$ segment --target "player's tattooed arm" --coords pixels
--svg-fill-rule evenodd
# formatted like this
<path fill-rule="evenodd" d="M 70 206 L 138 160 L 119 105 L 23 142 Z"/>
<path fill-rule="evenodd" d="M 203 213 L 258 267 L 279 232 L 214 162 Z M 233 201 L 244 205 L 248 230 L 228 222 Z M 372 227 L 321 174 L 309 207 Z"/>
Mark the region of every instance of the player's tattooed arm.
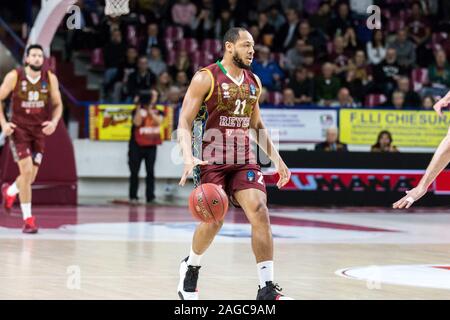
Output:
<path fill-rule="evenodd" d="M 14 132 L 15 124 L 8 122 L 5 116 L 4 111 L 3 102 L 11 93 L 14 89 L 15 85 L 17 81 L 17 74 L 16 70 L 11 70 L 5 77 L 3 82 L 0 87 L 0 123 L 2 128 L 2 132 L 7 136 L 8 136 Z"/>
<path fill-rule="evenodd" d="M 192 173 L 193 169 L 196 165 L 207 164 L 207 161 L 203 161 L 192 156 L 192 136 L 191 131 L 193 122 L 199 111 L 212 85 L 210 76 L 206 72 L 202 71 L 195 74 L 184 97 L 180 113 L 177 131 L 178 142 L 181 149 L 184 162 L 184 171 L 179 184 L 183 186 L 185 183 L 188 176 Z"/>

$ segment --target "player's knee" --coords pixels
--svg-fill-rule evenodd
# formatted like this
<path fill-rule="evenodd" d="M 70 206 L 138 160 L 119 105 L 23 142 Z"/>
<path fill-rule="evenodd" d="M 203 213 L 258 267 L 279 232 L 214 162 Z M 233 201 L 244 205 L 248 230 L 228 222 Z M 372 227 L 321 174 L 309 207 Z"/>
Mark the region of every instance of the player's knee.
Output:
<path fill-rule="evenodd" d="M 265 226 L 269 226 L 270 222 L 269 221 L 269 216 L 268 209 L 266 203 L 265 203 L 261 201 L 256 204 L 254 211 L 254 224 L 261 227 Z"/>
<path fill-rule="evenodd" d="M 22 169 L 21 174 L 23 181 L 27 183 L 31 183 L 33 179 L 33 173 L 32 166 L 29 167 L 27 166 Z"/>

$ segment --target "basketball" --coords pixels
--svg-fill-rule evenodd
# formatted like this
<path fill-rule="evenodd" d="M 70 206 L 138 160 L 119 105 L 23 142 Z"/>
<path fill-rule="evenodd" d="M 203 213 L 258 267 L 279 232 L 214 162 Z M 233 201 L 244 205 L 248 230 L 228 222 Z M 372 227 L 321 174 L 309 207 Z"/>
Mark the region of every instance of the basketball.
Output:
<path fill-rule="evenodd" d="M 228 198 L 225 192 L 221 186 L 211 183 L 206 183 L 200 185 L 191 192 L 189 200 L 189 207 L 192 214 L 195 219 L 206 223 L 210 223 L 222 220 L 228 210 Z"/>

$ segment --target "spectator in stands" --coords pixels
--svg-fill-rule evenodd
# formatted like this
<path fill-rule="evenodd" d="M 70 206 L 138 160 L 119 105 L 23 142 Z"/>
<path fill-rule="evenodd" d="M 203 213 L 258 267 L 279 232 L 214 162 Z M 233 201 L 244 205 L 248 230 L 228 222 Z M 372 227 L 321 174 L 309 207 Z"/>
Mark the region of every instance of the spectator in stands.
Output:
<path fill-rule="evenodd" d="M 149 94 L 150 90 L 155 83 L 156 77 L 150 70 L 148 66 L 148 60 L 144 55 L 138 58 L 137 70 L 129 75 L 126 87 L 125 88 L 126 102 L 128 103 L 132 102 L 137 103 L 140 95 Z"/>
<path fill-rule="evenodd" d="M 404 72 L 400 65 L 398 64 L 396 50 L 393 48 L 388 48 L 387 50 L 385 59 L 379 64 L 374 68 L 374 80 L 377 85 L 377 89 L 386 96 L 390 96 L 396 86 L 396 82 L 398 79 Z"/>
<path fill-rule="evenodd" d="M 177 72 L 174 85 L 180 89 L 180 93 L 182 96 L 186 93 L 188 85 L 189 85 L 189 80 L 187 75 L 186 72 L 182 71 L 178 71 L 180 72 Z"/>
<path fill-rule="evenodd" d="M 151 56 L 151 49 L 156 46 L 163 50 L 164 46 L 164 42 L 159 30 L 158 24 L 154 23 L 149 23 L 147 26 L 147 33 L 145 38 L 141 41 L 139 51 L 141 55 Z"/>
<path fill-rule="evenodd" d="M 202 0 L 202 6 L 199 12 L 193 19 L 191 24 L 191 28 L 193 32 L 195 38 L 201 41 L 201 40 L 214 37 L 214 31 L 215 23 L 213 17 L 213 10 L 211 0 Z"/>
<path fill-rule="evenodd" d="M 326 62 L 322 67 L 322 76 L 317 79 L 315 87 L 316 99 L 315 99 L 319 105 L 325 106 L 329 106 L 336 97 L 339 89 L 341 85 L 339 78 L 334 75 L 334 71 L 335 67 L 332 63 Z"/>
<path fill-rule="evenodd" d="M 371 87 L 373 79 L 371 67 L 366 63 L 366 58 L 365 54 L 363 50 L 357 50 L 353 58 L 349 62 L 348 70 L 346 78 L 346 82 L 353 96 L 359 101 L 363 101 L 366 94 L 367 94 Z"/>
<path fill-rule="evenodd" d="M 288 50 L 286 54 L 286 58 L 285 65 L 286 70 L 292 75 L 296 68 L 297 68 L 302 65 L 303 59 L 303 53 L 305 48 L 305 44 L 304 40 L 298 39 L 296 43 L 295 47 Z"/>
<path fill-rule="evenodd" d="M 410 82 L 409 78 L 405 76 L 400 76 L 397 82 L 397 88 L 399 91 L 403 92 L 405 100 L 405 107 L 420 108 L 421 102 L 421 98 L 418 93 L 411 89 Z"/>
<path fill-rule="evenodd" d="M 382 130 L 379 134 L 377 138 L 377 142 L 373 145 L 371 147 L 371 152 L 398 152 L 398 150 L 396 146 L 392 145 L 393 140 L 390 132 L 386 130 Z"/>
<path fill-rule="evenodd" d="M 326 40 L 322 34 L 318 32 L 313 32 L 311 29 L 308 21 L 304 20 L 298 25 L 297 39 L 300 39 L 304 41 L 306 45 L 304 49 L 315 53 L 315 59 L 319 61 L 325 57 L 327 53 L 326 48 Z"/>
<path fill-rule="evenodd" d="M 288 87 L 292 89 L 294 93 L 295 99 L 295 104 L 309 104 L 312 102 L 314 95 L 314 83 L 312 79 L 308 75 L 306 68 L 300 66 L 300 67 L 295 70 L 294 75 L 290 78 Z"/>
<path fill-rule="evenodd" d="M 372 40 L 366 43 L 366 50 L 367 54 L 370 64 L 377 65 L 383 61 L 386 55 L 386 46 L 384 36 L 382 30 L 377 29 L 373 31 Z"/>
<path fill-rule="evenodd" d="M 276 36 L 275 43 L 276 52 L 277 51 L 285 52 L 290 49 L 293 48 L 296 42 L 296 32 L 298 28 L 299 20 L 298 13 L 293 9 L 287 9 L 285 13 L 287 20 L 285 24 L 281 26 Z"/>
<path fill-rule="evenodd" d="M 288 106 L 295 106 L 295 98 L 294 91 L 290 88 L 285 88 L 283 91 L 283 105 Z"/>
<path fill-rule="evenodd" d="M 183 50 L 179 51 L 174 65 L 170 67 L 170 72 L 172 76 L 175 76 L 178 72 L 182 71 L 187 73 L 188 77 L 191 77 L 191 71 L 190 73 L 191 65 L 190 60 L 188 54 L 186 50 Z"/>
<path fill-rule="evenodd" d="M 253 72 L 260 77 L 262 85 L 270 91 L 276 90 L 280 90 L 281 86 L 281 82 L 284 77 L 284 73 L 280 67 L 275 61 L 270 59 L 270 52 L 269 48 L 265 46 L 261 46 L 258 50 L 258 60 L 253 61 L 252 68 Z"/>
<path fill-rule="evenodd" d="M 417 61 L 421 67 L 427 67 L 432 61 L 432 57 L 426 47 L 431 35 L 431 23 L 428 18 L 424 15 L 419 1 L 415 1 L 411 6 L 411 13 L 410 17 L 406 21 L 406 27 L 408 28 L 410 36 L 414 42 L 417 47 Z"/>
<path fill-rule="evenodd" d="M 169 90 L 172 85 L 172 79 L 168 72 L 165 71 L 159 75 L 157 83 L 156 88 L 158 91 L 161 103 L 162 102 L 164 102 L 168 100 L 168 96 Z"/>
<path fill-rule="evenodd" d="M 435 63 L 429 66 L 428 71 L 428 76 L 430 84 L 430 87 L 423 88 L 422 92 L 422 96 L 428 95 L 439 96 L 443 97 L 448 91 L 450 87 L 450 66 L 447 60 L 445 51 L 441 49 L 437 49 L 435 53 Z"/>
<path fill-rule="evenodd" d="M 274 43 L 275 31 L 275 27 L 269 23 L 268 16 L 266 12 L 260 12 L 258 15 L 258 27 L 260 40 L 263 45 L 272 48 Z"/>
<path fill-rule="evenodd" d="M 120 66 L 124 63 L 127 49 L 126 44 L 122 40 L 121 30 L 117 29 L 112 32 L 110 42 L 106 44 L 103 50 L 105 69 L 103 84 L 104 92 L 104 99 L 107 100 L 110 98 L 111 90 L 115 80 L 116 80 L 118 71 Z"/>
<path fill-rule="evenodd" d="M 133 47 L 128 47 L 126 55 L 126 59 L 123 65 L 119 69 L 114 85 L 114 91 L 112 99 L 112 103 L 120 103 L 123 99 L 122 95 L 123 93 L 123 89 L 126 84 L 128 80 L 129 75 L 137 70 L 138 51 Z"/>
<path fill-rule="evenodd" d="M 432 96 L 425 96 L 422 101 L 422 108 L 426 110 L 433 110 L 433 107 L 436 101 L 435 100 Z"/>
<path fill-rule="evenodd" d="M 157 0 L 152 3 L 152 13 L 154 18 L 163 31 L 164 30 L 169 22 L 171 22 L 171 1 L 167 0 Z"/>
<path fill-rule="evenodd" d="M 327 34 L 331 27 L 331 8 L 329 3 L 327 2 L 322 2 L 320 5 L 319 9 L 316 13 L 309 17 L 309 22 L 312 28 L 322 33 L 323 34 Z"/>
<path fill-rule="evenodd" d="M 268 20 L 271 25 L 275 28 L 275 32 L 278 32 L 282 26 L 286 23 L 286 19 L 280 11 L 280 9 L 278 5 L 274 4 L 270 8 L 268 12 Z"/>
<path fill-rule="evenodd" d="M 173 85 L 169 88 L 167 96 L 167 101 L 165 101 L 166 104 L 174 109 L 177 108 L 180 101 L 181 95 L 181 91 L 179 87 Z"/>
<path fill-rule="evenodd" d="M 349 5 L 345 2 L 341 2 L 338 6 L 337 14 L 335 18 L 332 20 L 330 34 L 334 36 L 339 35 L 343 36 L 345 42 L 348 46 L 356 48 L 357 44 L 356 41 L 355 24 L 354 19 L 350 15 Z"/>
<path fill-rule="evenodd" d="M 392 102 L 391 106 L 392 106 L 396 109 L 403 109 L 405 106 L 405 94 L 401 91 L 397 90 L 393 92 L 391 99 L 390 98 L 386 104 L 388 107 L 391 101 Z"/>
<path fill-rule="evenodd" d="M 352 54 L 351 50 L 345 50 L 345 44 L 343 36 L 335 36 L 333 43 L 333 51 L 329 54 L 328 59 L 331 62 L 336 66 L 335 71 L 336 75 L 342 78 L 345 78 L 345 74 L 347 71 L 349 66 L 348 64 Z"/>
<path fill-rule="evenodd" d="M 227 30 L 231 28 L 236 26 L 235 19 L 231 16 L 231 12 L 229 10 L 225 9 L 220 12 L 220 18 L 216 20 L 214 33 L 216 39 L 223 39 L 223 37 Z M 255 40 L 256 42 L 256 38 L 254 38 Z"/>
<path fill-rule="evenodd" d="M 184 28 L 185 32 L 187 30 L 189 34 L 191 24 L 197 13 L 197 9 L 195 5 L 188 0 L 178 0 L 173 6 L 171 11 L 172 15 L 172 21 L 176 24 Z"/>
<path fill-rule="evenodd" d="M 133 122 L 130 141 L 129 142 L 128 161 L 130 172 L 129 197 L 130 204 L 138 204 L 139 171 L 143 159 L 144 160 L 147 174 L 146 179 L 146 199 L 147 203 L 153 203 L 155 198 L 154 187 L 154 166 L 156 158 L 157 149 L 157 145 L 161 144 L 160 130 L 160 126 L 163 120 L 163 113 L 156 108 L 156 104 L 158 97 L 156 90 L 151 90 L 151 93 L 140 95 L 136 108 L 133 112 Z"/>
<path fill-rule="evenodd" d="M 397 31 L 397 34 L 392 43 L 389 44 L 389 48 L 394 48 L 397 53 L 397 60 L 399 65 L 408 73 L 410 72 L 416 61 L 416 48 L 414 43 L 408 39 L 407 29 L 404 28 Z"/>
<path fill-rule="evenodd" d="M 156 46 L 155 46 L 151 48 L 150 57 L 148 60 L 150 71 L 157 76 L 159 76 L 163 71 L 164 73 L 167 69 L 167 64 L 163 61 L 160 48 Z"/>
<path fill-rule="evenodd" d="M 347 145 L 340 142 L 339 143 L 338 136 L 338 128 L 336 127 L 331 127 L 326 130 L 326 141 L 319 143 L 315 145 L 315 151 L 320 151 L 333 152 L 335 151 L 340 152 L 344 152 L 348 151 L 347 146 Z"/>
<path fill-rule="evenodd" d="M 332 107 L 347 108 L 355 108 L 359 106 L 354 100 L 350 93 L 349 89 L 345 87 L 342 87 L 339 91 L 337 97 L 337 101 L 332 102 L 330 106 Z"/>

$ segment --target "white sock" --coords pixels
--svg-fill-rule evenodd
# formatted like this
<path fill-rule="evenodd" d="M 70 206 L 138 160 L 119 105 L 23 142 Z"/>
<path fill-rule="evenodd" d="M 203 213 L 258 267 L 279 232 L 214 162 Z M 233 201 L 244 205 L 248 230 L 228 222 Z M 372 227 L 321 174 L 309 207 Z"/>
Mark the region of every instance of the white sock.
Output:
<path fill-rule="evenodd" d="M 21 208 L 23 217 L 23 220 L 25 220 L 31 217 L 32 216 L 31 211 L 31 203 L 22 203 L 20 204 Z"/>
<path fill-rule="evenodd" d="M 15 181 L 13 184 L 9 186 L 6 192 L 8 196 L 13 196 L 19 193 L 19 190 Z"/>
<path fill-rule="evenodd" d="M 195 253 L 191 246 L 189 257 L 187 263 L 187 265 L 196 266 L 200 266 L 200 262 L 203 255 L 204 254 L 199 255 Z"/>
<path fill-rule="evenodd" d="M 266 281 L 271 281 L 273 282 L 274 273 L 273 268 L 273 261 L 264 261 L 257 264 L 257 270 L 260 284 L 261 288 L 265 287 L 266 285 Z"/>

